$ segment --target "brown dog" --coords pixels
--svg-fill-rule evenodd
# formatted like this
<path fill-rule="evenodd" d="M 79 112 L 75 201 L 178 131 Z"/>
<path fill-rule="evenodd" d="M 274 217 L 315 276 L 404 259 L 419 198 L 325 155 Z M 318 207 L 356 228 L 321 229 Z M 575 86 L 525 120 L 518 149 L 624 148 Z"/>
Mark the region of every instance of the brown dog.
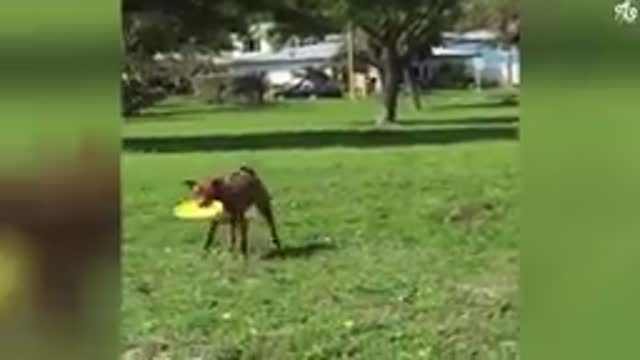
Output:
<path fill-rule="evenodd" d="M 253 169 L 243 165 L 240 169 L 226 176 L 218 177 L 202 182 L 188 180 L 184 182 L 192 192 L 193 197 L 199 200 L 201 206 L 208 206 L 214 201 L 220 201 L 224 206 L 224 210 L 228 214 L 230 226 L 231 246 L 230 251 L 234 250 L 236 239 L 236 231 L 240 229 L 241 239 L 241 250 L 244 256 L 248 256 L 248 223 L 245 215 L 248 209 L 254 205 L 267 222 L 270 228 L 273 243 L 280 249 L 280 243 L 276 228 L 275 221 L 271 205 L 271 196 L 261 180 Z M 203 250 L 208 251 L 213 241 L 220 220 L 212 220 Z"/>

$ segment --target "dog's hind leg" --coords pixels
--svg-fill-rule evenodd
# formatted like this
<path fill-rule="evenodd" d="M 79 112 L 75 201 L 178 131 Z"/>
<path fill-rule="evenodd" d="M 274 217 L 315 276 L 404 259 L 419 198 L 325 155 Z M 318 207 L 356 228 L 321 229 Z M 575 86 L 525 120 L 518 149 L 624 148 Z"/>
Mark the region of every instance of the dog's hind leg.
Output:
<path fill-rule="evenodd" d="M 238 224 L 237 222 L 237 218 L 235 216 L 231 216 L 230 221 L 229 219 L 230 239 L 230 252 L 233 252 L 235 248 L 236 238 L 236 228 Z"/>
<path fill-rule="evenodd" d="M 240 232 L 240 237 L 241 235 L 240 241 L 241 251 L 244 257 L 247 258 L 248 256 L 248 223 L 247 219 L 243 216 L 238 219 L 238 220 Z"/>
<path fill-rule="evenodd" d="M 281 247 L 280 240 L 278 235 L 274 217 L 270 201 L 268 199 L 264 199 L 266 200 L 256 203 L 256 207 L 260 213 L 267 222 L 270 228 L 273 243 L 274 243 L 279 250 Z"/>

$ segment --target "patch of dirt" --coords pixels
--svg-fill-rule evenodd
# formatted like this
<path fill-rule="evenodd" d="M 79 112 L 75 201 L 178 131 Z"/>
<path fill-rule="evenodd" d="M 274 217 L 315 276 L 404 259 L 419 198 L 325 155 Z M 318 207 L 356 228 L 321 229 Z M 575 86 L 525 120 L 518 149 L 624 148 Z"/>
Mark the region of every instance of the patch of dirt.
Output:
<path fill-rule="evenodd" d="M 173 358 L 170 353 L 170 346 L 167 341 L 155 340 L 134 346 L 129 349 L 121 356 L 121 360 L 172 360 Z"/>
<path fill-rule="evenodd" d="M 475 229 L 491 221 L 498 220 L 503 213 L 503 209 L 497 204 L 489 200 L 470 201 L 460 202 L 451 201 L 447 206 L 439 208 L 432 212 L 432 217 L 438 222 L 449 225 L 454 225 L 469 229 Z"/>

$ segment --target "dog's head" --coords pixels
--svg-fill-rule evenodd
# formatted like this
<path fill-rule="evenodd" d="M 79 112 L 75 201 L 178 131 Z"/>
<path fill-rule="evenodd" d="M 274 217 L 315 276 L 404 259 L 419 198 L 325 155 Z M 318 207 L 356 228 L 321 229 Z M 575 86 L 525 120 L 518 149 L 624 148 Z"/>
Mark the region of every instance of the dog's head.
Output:
<path fill-rule="evenodd" d="M 219 177 L 209 181 L 202 181 L 200 182 L 190 179 L 183 182 L 189 189 L 193 198 L 198 200 L 203 199 L 217 199 L 220 195 L 222 191 L 222 181 Z"/>

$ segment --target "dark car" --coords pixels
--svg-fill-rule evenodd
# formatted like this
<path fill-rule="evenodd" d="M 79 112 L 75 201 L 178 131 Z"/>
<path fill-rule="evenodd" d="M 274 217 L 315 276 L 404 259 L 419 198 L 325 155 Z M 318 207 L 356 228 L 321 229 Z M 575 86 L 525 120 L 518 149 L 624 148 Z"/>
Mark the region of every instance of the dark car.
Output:
<path fill-rule="evenodd" d="M 295 85 L 275 93 L 276 97 L 291 98 L 301 98 L 322 97 L 337 98 L 342 97 L 342 91 L 338 85 L 330 81 L 312 81 L 307 79 Z"/>

